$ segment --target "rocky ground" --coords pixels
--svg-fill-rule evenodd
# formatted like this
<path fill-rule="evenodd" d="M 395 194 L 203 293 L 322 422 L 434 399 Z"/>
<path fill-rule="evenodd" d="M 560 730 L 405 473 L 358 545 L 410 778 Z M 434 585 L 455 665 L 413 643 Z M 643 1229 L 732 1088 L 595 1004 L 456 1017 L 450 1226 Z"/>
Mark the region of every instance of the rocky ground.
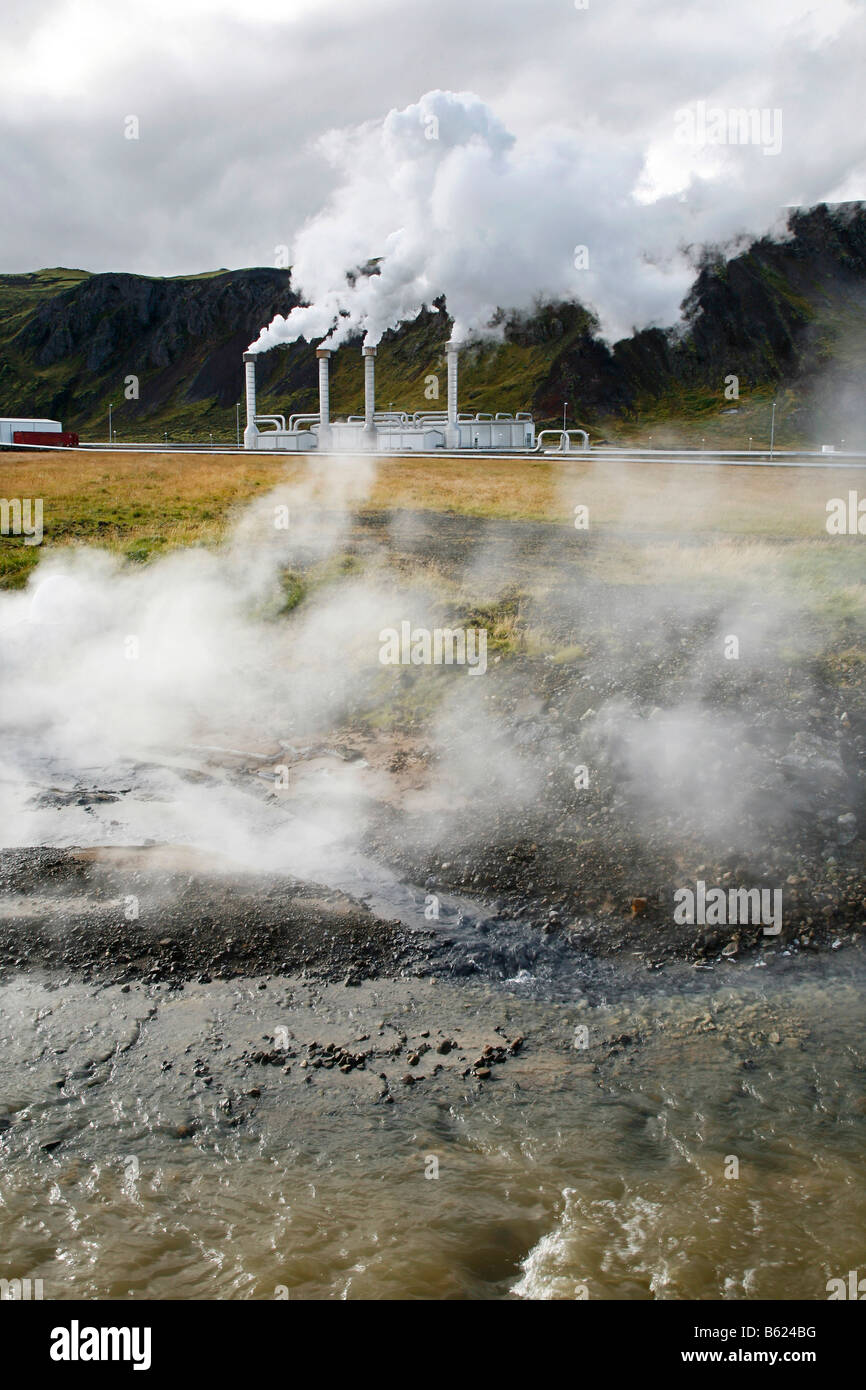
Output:
<path fill-rule="evenodd" d="M 653 970 L 676 960 L 704 968 L 761 953 L 797 954 L 844 947 L 866 931 L 866 682 L 862 638 L 846 619 L 828 626 L 797 612 L 790 649 L 778 600 L 765 604 L 757 587 L 738 593 L 734 618 L 730 584 L 685 587 L 660 572 L 652 584 L 616 581 L 596 569 L 613 542 L 537 523 L 498 523 L 448 514 L 403 513 L 398 530 L 385 513 L 358 517 L 348 554 L 356 564 L 385 550 L 396 573 L 433 567 L 453 585 L 441 601 L 443 618 L 490 625 L 489 669 L 479 681 L 456 669 L 393 668 L 391 686 L 372 701 L 365 686 L 339 727 L 273 738 L 274 755 L 291 766 L 290 808 L 300 815 L 314 807 L 316 764 L 353 767 L 363 804 L 356 840 L 369 861 L 392 868 L 423 908 L 425 894 L 443 899 L 442 918 L 419 930 L 376 915 L 344 893 L 283 876 L 227 874 L 166 850 L 136 862 L 135 853 L 24 849 L 0 854 L 0 970 L 28 965 L 79 971 L 95 981 L 185 980 L 309 972 L 335 982 L 465 969 L 472 958 L 503 978 L 546 957 L 554 970 L 574 956 Z M 768 937 L 760 925 L 691 926 L 674 921 L 674 893 L 699 881 L 725 888 L 763 888 L 783 893 L 783 931 Z M 234 758 L 229 775 L 267 800 L 267 751 L 264 763 Z M 719 644 L 733 621 L 745 634 L 740 660 L 723 660 Z M 464 725 L 482 709 L 480 748 L 466 747 Z M 485 607 L 472 598 L 470 577 L 495 596 Z M 442 721 L 443 696 L 458 698 L 456 717 Z M 466 758 L 482 766 L 463 779 Z M 138 916 L 128 914 L 129 896 L 139 899 Z"/>
<path fill-rule="evenodd" d="M 0 851 L 0 975 L 7 976 L 22 968 L 73 972 L 87 983 L 184 982 L 307 972 L 319 979 L 356 984 L 363 978 L 410 973 L 424 958 L 424 940 L 392 922 L 384 922 L 340 892 L 282 876 L 224 874 L 217 866 L 172 850 L 96 851 L 29 849 Z"/>
<path fill-rule="evenodd" d="M 491 791 L 467 795 L 452 775 L 446 812 L 432 818 L 418 795 L 444 765 L 460 766 L 460 727 L 430 728 L 412 717 L 411 691 L 429 676 L 404 667 L 398 678 L 408 711 L 384 739 L 360 716 L 340 732 L 372 765 L 388 769 L 400 791 L 372 816 L 364 847 L 431 892 L 470 893 L 492 904 L 491 922 L 519 918 L 539 933 L 559 934 L 596 956 L 638 951 L 650 969 L 674 958 L 705 962 L 759 950 L 811 951 L 839 946 L 866 930 L 866 686 L 862 634 L 848 619 L 827 623 L 755 586 L 672 584 L 661 567 L 654 585 L 619 584 L 592 575 L 592 561 L 611 541 L 585 538 L 570 552 L 552 527 L 478 525 L 466 517 L 427 518 L 407 548 L 414 564 L 434 560 L 459 576 L 509 542 L 509 556 L 497 564 L 516 578 L 502 605 L 513 617 L 518 649 L 491 659 L 483 684 Z M 709 886 L 781 889 L 784 921 L 781 935 L 767 938 L 760 927 L 696 928 L 673 921 L 674 892 L 701 879 Z M 509 758 L 528 770 L 536 789 L 531 796 L 505 783 L 497 795 L 497 765 Z M 724 660 L 721 643 L 731 624 L 747 634 L 738 660 Z M 543 632 L 548 653 L 520 651 L 520 633 Z M 589 785 L 576 786 L 576 768 L 585 767 Z"/>
<path fill-rule="evenodd" d="M 738 702 L 744 734 L 740 747 L 708 749 L 706 772 L 710 780 L 719 759 L 742 757 L 755 784 L 748 817 L 727 837 L 702 835 L 687 795 L 676 810 L 644 799 L 630 769 L 619 766 L 617 745 L 593 707 L 622 692 L 621 677 L 589 686 L 545 662 L 523 662 L 520 673 L 512 667 L 498 697 L 503 744 L 514 743 L 533 758 L 543 781 L 544 795 L 514 815 L 506 804 L 490 813 L 480 842 L 473 807 L 452 807 L 440 844 L 431 850 L 426 818 L 407 816 L 401 807 L 383 806 L 365 845 L 429 891 L 471 893 L 493 903 L 492 918 L 520 918 L 541 933 L 566 933 L 576 946 L 602 954 L 638 949 L 652 966 L 675 957 L 702 960 L 759 949 L 817 950 L 866 931 L 865 857 L 866 786 L 862 769 L 866 732 L 862 694 L 800 691 L 793 674 L 783 688 L 759 681 Z M 759 927 L 698 929 L 673 922 L 674 892 L 701 879 L 709 886 L 756 886 L 783 891 L 782 934 L 767 938 Z M 655 704 L 653 688 L 642 684 L 639 720 L 661 728 L 669 716 Z M 412 741 L 396 756 L 428 773 L 432 755 L 422 739 Z M 767 734 L 767 694 L 778 708 L 787 699 L 790 709 Z M 573 768 L 579 763 L 592 769 L 588 788 L 575 788 Z M 564 722 L 580 727 L 569 750 L 563 746 Z"/>

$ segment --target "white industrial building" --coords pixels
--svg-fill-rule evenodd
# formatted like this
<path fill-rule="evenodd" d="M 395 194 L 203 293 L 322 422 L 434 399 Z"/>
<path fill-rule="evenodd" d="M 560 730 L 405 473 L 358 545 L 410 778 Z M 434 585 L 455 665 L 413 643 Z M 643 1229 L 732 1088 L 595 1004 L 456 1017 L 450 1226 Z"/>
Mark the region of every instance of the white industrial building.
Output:
<path fill-rule="evenodd" d="M 0 444 L 13 444 L 15 434 L 59 434 L 63 431 L 61 422 L 55 420 L 7 417 L 1 417 L 0 422 Z"/>
<path fill-rule="evenodd" d="M 377 411 L 375 407 L 375 347 L 363 347 L 365 379 L 365 414 L 341 420 L 330 419 L 329 372 L 332 349 L 317 348 L 319 371 L 319 412 L 291 415 L 287 424 L 285 416 L 256 414 L 256 353 L 244 353 L 246 396 L 246 425 L 243 444 L 246 449 L 288 451 L 326 450 L 341 451 L 371 450 L 384 453 L 443 450 L 527 450 L 535 446 L 535 426 L 529 413 L 463 414 L 458 413 L 458 344 L 447 344 L 447 409 L 443 411 L 417 411 L 410 415 L 401 411 Z"/>

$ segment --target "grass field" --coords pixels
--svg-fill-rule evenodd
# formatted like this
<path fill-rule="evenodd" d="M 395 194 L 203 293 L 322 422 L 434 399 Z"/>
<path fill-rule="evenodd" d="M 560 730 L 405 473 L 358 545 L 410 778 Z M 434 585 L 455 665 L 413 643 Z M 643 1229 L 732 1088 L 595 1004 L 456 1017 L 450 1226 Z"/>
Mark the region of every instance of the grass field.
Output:
<path fill-rule="evenodd" d="M 448 511 L 471 516 L 570 524 L 577 506 L 588 506 L 591 529 L 611 532 L 610 562 L 638 574 L 636 555 L 645 540 L 654 540 L 656 560 L 664 538 L 716 538 L 713 565 L 732 574 L 760 563 L 758 542 L 787 544 L 786 569 L 800 567 L 800 579 L 830 579 L 862 589 L 860 537 L 829 538 L 825 526 L 827 500 L 855 490 L 866 496 L 866 470 L 842 470 L 727 467 L 709 464 L 624 463 L 602 458 L 593 461 L 381 458 L 359 509 L 374 511 L 397 509 Z M 234 513 L 248 501 L 283 482 L 290 487 L 312 476 L 319 479 L 319 505 L 327 506 L 331 483 L 339 493 L 342 473 L 359 476 L 359 460 L 286 460 L 201 454 L 5 453 L 0 458 L 0 495 L 44 500 L 44 546 L 25 546 L 20 537 L 0 536 L 0 587 L 21 587 L 47 546 L 83 544 L 109 547 L 137 563 L 177 546 L 219 543 Z M 665 563 L 680 569 L 684 562 L 673 543 Z"/>

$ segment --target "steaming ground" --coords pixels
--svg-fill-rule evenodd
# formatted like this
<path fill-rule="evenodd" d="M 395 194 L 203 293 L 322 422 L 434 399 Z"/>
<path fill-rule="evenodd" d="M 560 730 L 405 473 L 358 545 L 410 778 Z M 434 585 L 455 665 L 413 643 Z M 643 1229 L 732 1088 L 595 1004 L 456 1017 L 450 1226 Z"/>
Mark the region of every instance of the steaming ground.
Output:
<path fill-rule="evenodd" d="M 0 1108 L 4 1244 L 19 1273 L 48 1278 L 51 1296 L 275 1296 L 393 1296 L 396 1254 L 409 1296 L 571 1298 L 588 1279 L 593 1297 L 823 1297 L 825 1278 L 857 1264 L 837 1235 L 858 1225 L 850 1176 L 862 1129 L 856 1001 L 862 976 L 864 808 L 864 615 L 858 538 L 829 538 L 816 509 L 814 535 L 738 537 L 683 525 L 682 469 L 652 515 L 635 503 L 635 473 L 558 475 L 565 515 L 600 486 L 609 490 L 584 532 L 571 525 L 367 506 L 375 478 L 361 460 L 310 469 L 241 513 L 222 547 L 175 552 L 142 568 L 95 550 L 48 550 L 25 591 L 0 596 L 3 851 L 0 855 L 0 1024 L 16 1062 Z M 783 890 L 783 932 L 676 925 L 672 893 L 696 880 Z M 415 626 L 482 625 L 488 634 L 487 672 L 379 664 L 380 632 L 407 619 Z M 730 1152 L 749 1156 L 743 1199 L 719 1188 L 717 1167 Z M 776 502 L 794 511 L 807 481 L 780 476 Z M 791 1217 L 810 1192 L 823 1212 L 807 1228 Z M 53 1256 L 31 1237 L 37 1211 L 51 1228 Z M 443 1162 L 439 1186 L 422 1175 L 430 1152 Z"/>
<path fill-rule="evenodd" d="M 5 844 L 65 847 L 173 843 L 225 858 L 236 870 L 310 878 L 341 891 L 384 873 L 383 906 L 415 893 L 405 924 L 413 927 L 418 892 L 477 897 L 478 917 L 503 931 L 519 920 L 539 951 L 546 940 L 599 954 L 634 948 L 652 968 L 668 959 L 831 945 L 861 930 L 864 835 L 864 615 L 855 539 L 828 537 L 816 513 L 814 537 L 787 542 L 683 531 L 673 475 L 648 524 L 627 469 L 609 479 L 619 520 L 587 528 L 425 511 L 371 511 L 363 506 L 376 480 L 369 460 L 318 464 L 240 512 L 223 546 L 175 551 L 142 568 L 90 548 L 48 551 L 26 590 L 1 598 L 0 625 L 5 676 L 1 699 Z M 782 891 L 783 931 L 769 939 L 757 924 L 738 930 L 694 930 L 673 921 L 674 893 L 702 878 L 707 884 Z M 380 664 L 381 633 L 406 621 L 423 628 L 472 627 L 487 633 L 486 668 Z M 562 470 L 557 480 L 566 508 L 599 481 Z M 778 498 L 807 485 L 779 476 Z"/>
<path fill-rule="evenodd" d="M 475 893 L 498 913 L 606 952 L 634 939 L 659 963 L 669 951 L 702 953 L 718 944 L 809 946 L 862 927 L 863 800 L 862 585 L 848 583 L 850 547 L 816 537 L 817 553 L 635 528 L 624 489 L 622 527 L 599 530 L 422 513 L 355 513 L 373 479 L 366 467 L 346 464 L 255 501 L 222 549 L 178 551 L 144 568 L 127 567 L 99 551 L 49 552 L 27 591 L 3 598 L 3 797 L 7 844 L 132 844 L 163 838 L 222 855 L 248 870 L 328 873 L 335 884 L 359 850 L 416 886 Z M 761 932 L 689 934 L 671 923 L 674 890 L 701 877 L 710 884 L 775 887 L 785 894 L 785 925 L 780 941 L 761 941 Z M 484 626 L 488 634 L 487 672 L 379 664 L 380 631 L 408 619 L 415 626 Z M 282 814 L 261 814 L 262 797 Z M 724 657 L 733 636 L 740 655 Z"/>

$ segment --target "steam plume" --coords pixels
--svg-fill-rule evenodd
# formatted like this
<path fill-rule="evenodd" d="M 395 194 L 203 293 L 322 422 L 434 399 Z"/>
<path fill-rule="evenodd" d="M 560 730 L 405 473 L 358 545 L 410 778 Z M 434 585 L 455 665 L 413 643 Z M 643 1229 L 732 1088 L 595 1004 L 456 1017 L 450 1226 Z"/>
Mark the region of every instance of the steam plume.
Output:
<path fill-rule="evenodd" d="M 305 304 L 273 319 L 250 347 L 256 352 L 303 337 L 337 345 L 362 331 L 370 345 L 444 294 L 457 340 L 496 333 L 497 311 L 529 312 L 544 300 L 577 300 L 596 312 L 604 335 L 616 338 L 646 325 L 675 323 L 704 247 L 738 249 L 746 237 L 784 228 L 784 205 L 795 199 L 802 204 L 822 200 L 850 174 L 854 156 L 848 138 L 820 140 L 820 128 L 797 126 L 797 113 L 791 113 L 797 157 L 795 189 L 783 108 L 763 108 L 750 143 L 735 143 L 748 132 L 733 122 L 729 141 L 702 146 L 715 112 L 733 109 L 703 102 L 627 132 L 549 129 L 518 139 L 477 95 L 436 90 L 378 122 L 330 134 L 321 146 L 337 173 L 337 186 L 326 206 L 301 229 L 293 248 L 293 281 Z M 808 78 L 827 87 L 824 115 L 831 122 L 834 101 L 826 67 Z M 691 122 L 695 139 L 683 141 Z"/>

